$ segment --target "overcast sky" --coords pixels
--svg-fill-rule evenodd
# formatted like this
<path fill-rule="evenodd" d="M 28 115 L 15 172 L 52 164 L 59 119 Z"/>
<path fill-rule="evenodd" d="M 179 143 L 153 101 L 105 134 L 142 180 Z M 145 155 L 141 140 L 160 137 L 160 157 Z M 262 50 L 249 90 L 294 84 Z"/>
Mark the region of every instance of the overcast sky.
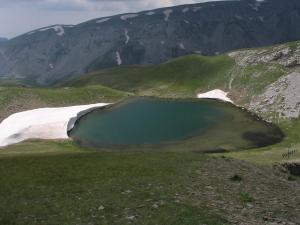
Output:
<path fill-rule="evenodd" d="M 34 29 L 55 24 L 76 24 L 91 19 L 116 14 L 146 10 L 161 7 L 172 6 L 182 4 L 187 4 L 208 1 L 213 1 L 211 0 L 0 0 L 0 37 L 6 37 L 11 38 Z"/>

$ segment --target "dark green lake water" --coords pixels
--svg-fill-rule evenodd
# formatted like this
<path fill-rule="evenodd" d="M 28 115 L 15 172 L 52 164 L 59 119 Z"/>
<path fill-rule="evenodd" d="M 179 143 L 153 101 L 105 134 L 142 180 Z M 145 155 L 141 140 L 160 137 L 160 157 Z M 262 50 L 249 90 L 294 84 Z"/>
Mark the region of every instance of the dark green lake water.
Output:
<path fill-rule="evenodd" d="M 260 122 L 249 114 L 231 105 L 216 101 L 208 100 L 174 100 L 151 98 L 136 98 L 104 108 L 95 110 L 85 115 L 78 120 L 69 134 L 78 144 L 95 147 L 112 146 L 135 146 L 165 144 L 184 144 L 194 143 L 194 147 L 198 146 L 201 150 L 205 145 L 207 150 L 213 149 L 217 149 L 223 146 L 231 146 L 234 148 L 250 146 L 257 135 L 264 136 L 266 140 L 261 141 L 270 144 L 279 140 L 274 137 L 274 128 L 264 122 Z M 228 131 L 237 135 L 228 137 Z M 273 140 L 270 140 L 269 133 L 272 133 Z M 254 128 L 250 123 L 258 124 Z M 213 138 L 208 136 L 208 134 L 216 137 Z M 228 138 L 237 139 L 229 141 Z M 231 125 L 226 122 L 232 121 Z M 219 144 L 217 140 L 222 140 Z M 249 133 L 247 138 L 247 129 Z M 223 132 L 219 133 L 222 128 Z M 239 129 L 238 133 L 235 129 Z M 236 122 L 236 117 L 239 118 Z"/>

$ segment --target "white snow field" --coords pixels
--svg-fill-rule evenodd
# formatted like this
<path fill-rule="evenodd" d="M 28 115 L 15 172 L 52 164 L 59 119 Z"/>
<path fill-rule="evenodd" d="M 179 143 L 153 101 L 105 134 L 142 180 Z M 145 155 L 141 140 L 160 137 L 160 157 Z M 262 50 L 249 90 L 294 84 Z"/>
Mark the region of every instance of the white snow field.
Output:
<path fill-rule="evenodd" d="M 62 25 L 54 25 L 56 26 L 46 27 L 39 30 L 40 31 L 46 31 L 50 29 L 53 29 L 56 33 L 58 36 L 63 36 L 65 33 L 64 29 Z"/>
<path fill-rule="evenodd" d="M 233 103 L 233 101 L 228 97 L 226 96 L 229 94 L 219 89 L 217 89 L 204 93 L 200 93 L 196 96 L 199 98 L 202 98 L 217 99 L 224 101 Z"/>
<path fill-rule="evenodd" d="M 102 107 L 111 104 L 109 103 L 97 103 L 99 104 L 84 105 L 56 108 L 43 108 L 31 110 L 13 114 L 1 122 L 0 127 L 0 147 L 2 147 L 13 144 L 21 142 L 25 140 L 32 139 L 69 139 L 67 132 L 72 129 L 77 119 L 81 116 L 87 113 L 96 108 Z"/>

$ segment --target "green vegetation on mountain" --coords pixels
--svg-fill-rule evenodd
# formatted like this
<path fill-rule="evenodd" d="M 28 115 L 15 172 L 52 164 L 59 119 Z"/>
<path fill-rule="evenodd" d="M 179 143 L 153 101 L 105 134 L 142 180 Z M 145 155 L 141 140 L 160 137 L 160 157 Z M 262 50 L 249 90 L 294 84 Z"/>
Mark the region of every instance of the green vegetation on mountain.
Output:
<path fill-rule="evenodd" d="M 86 148 L 80 148 L 70 141 L 44 141 L 32 140 L 0 149 L 0 225 L 23 224 L 36 224 L 40 225 L 61 224 L 185 224 L 194 225 L 205 224 L 209 225 L 226 224 L 296 224 L 300 219 L 299 203 L 300 199 L 299 190 L 300 179 L 292 177 L 273 168 L 275 164 L 285 161 L 295 161 L 300 159 L 299 151 L 286 160 L 281 156 L 292 149 L 300 149 L 300 118 L 274 121 L 284 132 L 286 136 L 283 142 L 273 146 L 245 151 L 210 155 L 193 152 L 162 152 L 158 150 L 150 152 L 123 152 L 106 149 L 99 152 Z M 13 80 L 2 85 L 0 89 L 0 119 L 4 118 L 12 113 L 34 108 L 54 106 L 64 106 L 102 102 L 114 102 L 133 95 L 141 95 L 182 98 L 187 97 L 195 97 L 198 92 L 205 92 L 217 88 L 230 92 L 230 97 L 239 105 L 247 107 L 252 98 L 263 93 L 268 85 L 272 84 L 281 77 L 298 70 L 296 66 L 285 66 L 278 61 L 277 48 L 272 46 L 253 50 L 241 50 L 236 58 L 225 55 L 210 57 L 192 55 L 178 58 L 159 65 L 135 66 L 124 66 L 94 72 L 67 82 L 53 88 L 40 88 L 16 86 Z M 282 46 L 288 46 L 296 51 L 299 47 L 299 41 Z M 292 57 L 293 53 L 288 53 L 288 57 Z M 256 64 L 251 61 L 259 59 Z"/>
<path fill-rule="evenodd" d="M 124 92 L 101 86 L 102 85 L 93 85 L 95 86 L 81 87 L 49 88 L 33 88 L 13 86 L 7 87 L 0 87 L 0 119 L 4 119 L 11 114 L 21 111 L 44 107 L 56 107 L 76 105 L 97 103 L 102 102 L 114 102 L 130 95 L 129 93 Z"/>
<path fill-rule="evenodd" d="M 139 95 L 171 96 L 176 97 L 185 97 L 190 96 L 195 97 L 196 90 L 202 88 L 222 86 L 226 81 L 226 74 L 230 71 L 234 64 L 234 61 L 228 56 L 207 57 L 196 55 L 191 55 L 178 58 L 159 65 L 141 66 L 124 66 L 116 68 L 95 72 L 69 82 L 64 85 L 76 86 L 101 84 L 116 89 L 131 92 L 133 92 Z"/>
<path fill-rule="evenodd" d="M 73 80 L 66 82 L 63 86 L 72 86 L 79 87 L 99 84 L 116 89 L 141 95 L 165 97 L 195 97 L 198 92 L 204 92 L 218 88 L 226 91 L 230 91 L 233 99 L 239 103 L 248 103 L 251 95 L 261 93 L 266 86 L 274 82 L 285 73 L 285 69 L 280 65 L 271 66 L 264 64 L 254 65 L 243 67 L 237 65 L 231 57 L 224 55 L 212 57 L 208 57 L 197 55 L 190 55 L 181 57 L 159 65 L 141 66 L 124 66 L 106 70 L 97 71 Z"/>
<path fill-rule="evenodd" d="M 131 224 L 172 224 L 185 225 L 197 224 L 220 225 L 227 224 L 225 219 L 202 204 L 198 205 L 192 204 L 192 199 L 185 185 L 191 179 L 186 175 L 192 175 L 191 171 L 203 158 L 196 159 L 191 155 L 179 156 L 175 154 L 127 154 L 86 152 L 72 145 L 61 143 L 35 143 L 29 145 L 40 154 L 14 157 L 6 157 L 4 152 L 0 158 L 1 165 L 0 208 L 0 224 L 33 224 Z M 52 149 L 55 153 L 41 154 L 39 148 Z M 13 149 L 26 147 L 26 143 L 19 146 L 10 147 L 6 150 L 15 151 Z M 10 193 L 9 197 L 3 193 Z"/>
<path fill-rule="evenodd" d="M 30 141 L 7 147 L 0 152 L 0 224 L 6 225 L 13 224 L 21 225 L 26 224 L 37 225 L 54 224 L 143 224 L 177 224 L 196 225 L 203 224 L 212 225 L 239 224 L 246 220 L 248 224 L 261 224 L 266 220 L 274 222 L 282 221 L 295 222 L 299 220 L 299 213 L 296 209 L 300 200 L 299 192 L 294 188 L 298 181 L 290 181 L 285 174 L 274 174 L 272 168 L 263 167 L 221 156 L 214 156 L 196 153 L 140 152 L 96 152 L 89 149 L 80 148 L 68 141 Z M 231 179 L 235 175 L 242 179 L 238 182 Z"/>

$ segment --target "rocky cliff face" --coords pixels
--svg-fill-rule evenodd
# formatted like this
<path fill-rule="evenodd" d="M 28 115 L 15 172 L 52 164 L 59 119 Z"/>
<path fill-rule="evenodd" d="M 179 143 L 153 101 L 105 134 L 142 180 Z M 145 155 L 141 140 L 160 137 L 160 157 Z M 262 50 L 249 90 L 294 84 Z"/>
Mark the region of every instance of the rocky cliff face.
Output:
<path fill-rule="evenodd" d="M 249 109 L 259 113 L 263 115 L 267 115 L 269 114 L 268 118 L 273 121 L 277 121 L 279 119 L 298 118 L 300 114 L 300 73 L 292 73 L 282 77 L 272 84 L 268 86 L 262 94 L 257 96 L 257 97 L 252 99 Z"/>
<path fill-rule="evenodd" d="M 8 41 L 0 46 L 0 77 L 12 79 L 26 79 L 33 80 L 41 85 L 51 84 L 84 73 L 91 70 L 131 64 L 156 64 L 178 56 L 194 53 L 206 55 L 215 55 L 235 49 L 262 46 L 285 42 L 300 39 L 300 0 L 259 0 L 242 0 L 235 1 L 211 2 L 191 5 L 187 5 L 128 14 L 96 19 L 75 26 L 57 25 L 32 31 Z"/>
<path fill-rule="evenodd" d="M 272 71 L 274 72 L 265 74 L 269 76 L 276 72 L 276 67 L 283 75 L 273 82 L 266 86 L 258 93 L 253 93 L 250 100 L 244 105 L 246 108 L 259 114 L 270 121 L 278 121 L 293 118 L 298 118 L 300 115 L 300 42 L 295 42 L 293 43 L 280 45 L 273 47 L 269 47 L 260 49 L 242 50 L 229 53 L 229 56 L 235 60 L 237 66 L 241 68 L 249 68 L 261 65 L 264 65 L 263 69 Z M 272 79 L 272 77 L 267 77 L 266 75 L 265 79 Z M 250 76 L 258 76 L 255 73 Z M 247 90 L 249 93 L 251 90 Z"/>
<path fill-rule="evenodd" d="M 240 66 L 249 66 L 261 64 L 276 64 L 284 66 L 286 68 L 293 68 L 296 66 L 300 66 L 300 46 L 298 41 L 293 43 L 280 45 L 273 47 L 265 48 L 261 49 L 257 49 L 242 51 L 236 51 L 228 54 L 235 59 L 236 63 Z"/>

